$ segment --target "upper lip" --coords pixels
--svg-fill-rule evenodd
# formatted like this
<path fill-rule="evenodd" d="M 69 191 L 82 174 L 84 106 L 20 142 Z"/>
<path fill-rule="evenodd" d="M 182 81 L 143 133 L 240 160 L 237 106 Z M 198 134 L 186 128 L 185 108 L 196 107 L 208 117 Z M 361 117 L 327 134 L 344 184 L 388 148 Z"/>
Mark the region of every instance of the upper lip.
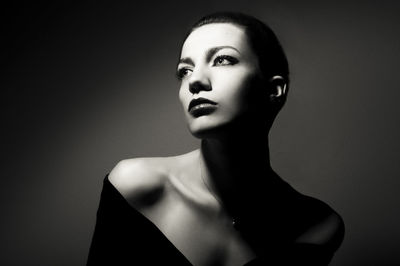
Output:
<path fill-rule="evenodd" d="M 190 103 L 188 107 L 188 111 L 190 111 L 194 106 L 205 103 L 215 104 L 213 105 L 217 104 L 217 103 L 205 98 L 200 98 L 202 97 L 194 99 L 190 102 Z"/>

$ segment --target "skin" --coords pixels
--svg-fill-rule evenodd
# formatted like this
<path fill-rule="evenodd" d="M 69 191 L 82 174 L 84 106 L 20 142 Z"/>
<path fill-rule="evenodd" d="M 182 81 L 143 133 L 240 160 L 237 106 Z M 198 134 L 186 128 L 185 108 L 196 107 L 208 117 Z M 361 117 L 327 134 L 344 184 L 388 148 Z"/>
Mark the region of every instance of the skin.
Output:
<path fill-rule="evenodd" d="M 275 114 L 264 112 L 273 104 L 271 99 L 286 96 L 281 83 L 274 83 L 273 81 L 282 80 L 282 76 L 276 75 L 266 84 L 265 80 L 260 71 L 257 57 L 250 47 L 244 30 L 236 25 L 225 23 L 203 25 L 188 36 L 182 48 L 181 57 L 182 63 L 178 63 L 178 73 L 182 73 L 182 77 L 179 95 L 186 117 L 189 129 L 193 135 L 201 139 L 200 159 L 204 167 L 206 182 L 227 205 L 236 205 L 236 200 L 234 196 L 238 190 L 243 194 L 243 183 L 250 182 L 240 177 L 257 173 L 257 175 L 266 176 L 270 170 L 268 141 L 266 137 Z M 217 110 L 211 114 L 199 117 L 194 117 L 186 111 L 190 101 L 200 96 L 217 102 Z M 265 177 L 257 180 L 251 180 L 252 184 L 251 189 L 264 184 L 257 184 L 258 181 L 264 181 Z M 244 158 L 243 154 L 250 154 L 254 156 Z M 190 89 L 197 84 L 196 90 Z M 215 52 L 210 54 L 210 50 Z"/>
<path fill-rule="evenodd" d="M 278 75 L 269 78 L 263 77 L 259 70 L 257 57 L 250 48 L 244 29 L 230 23 L 206 24 L 194 30 L 184 42 L 177 70 L 181 78 L 179 94 L 190 132 L 196 137 L 201 139 L 201 147 L 189 153 L 177 156 L 160 158 L 139 158 L 123 160 L 110 173 L 109 180 L 116 187 L 132 206 L 145 215 L 171 242 L 193 265 L 242 265 L 256 257 L 256 252 L 232 225 L 232 219 L 236 214 L 249 209 L 256 215 L 262 215 L 267 191 L 273 190 L 274 175 L 270 165 L 268 142 L 268 133 L 276 113 L 268 112 L 277 100 L 286 96 L 286 88 L 283 78 Z M 324 244 L 332 241 L 342 227 L 341 219 L 332 210 L 332 214 L 306 230 L 298 237 L 297 241 L 307 243 Z M 187 110 L 191 100 L 199 97 L 207 98 L 217 103 L 215 110 L 208 114 L 195 117 Z M 146 199 L 150 194 L 152 198 L 151 204 Z"/>
<path fill-rule="evenodd" d="M 255 79 L 259 78 L 259 73 L 257 57 L 251 50 L 248 43 L 243 30 L 231 24 L 209 24 L 195 30 L 186 40 L 182 48 L 181 59 L 183 62 L 178 64 L 178 73 L 181 72 L 182 76 L 179 97 L 185 113 L 189 128 L 192 134 L 197 137 L 203 139 L 211 137 L 216 137 L 218 129 L 232 122 L 249 109 L 249 99 L 253 83 Z M 192 98 L 205 97 L 218 103 L 218 109 L 211 115 L 207 115 L 196 118 L 187 112 L 187 107 Z M 197 83 L 197 89 L 191 89 L 191 86 L 195 87 Z"/>

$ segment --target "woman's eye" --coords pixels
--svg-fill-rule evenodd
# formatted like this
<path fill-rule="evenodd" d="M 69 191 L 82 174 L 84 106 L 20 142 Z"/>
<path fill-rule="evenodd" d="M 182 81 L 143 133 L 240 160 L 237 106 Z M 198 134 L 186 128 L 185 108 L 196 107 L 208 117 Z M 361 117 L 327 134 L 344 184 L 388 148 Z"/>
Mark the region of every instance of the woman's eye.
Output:
<path fill-rule="evenodd" d="M 214 60 L 214 66 L 232 65 L 236 64 L 238 61 L 238 60 L 231 56 L 223 55 L 219 56 L 217 56 Z"/>
<path fill-rule="evenodd" d="M 177 76 L 179 80 L 180 78 L 180 80 L 189 75 L 191 71 L 189 68 L 182 68 L 177 70 Z"/>

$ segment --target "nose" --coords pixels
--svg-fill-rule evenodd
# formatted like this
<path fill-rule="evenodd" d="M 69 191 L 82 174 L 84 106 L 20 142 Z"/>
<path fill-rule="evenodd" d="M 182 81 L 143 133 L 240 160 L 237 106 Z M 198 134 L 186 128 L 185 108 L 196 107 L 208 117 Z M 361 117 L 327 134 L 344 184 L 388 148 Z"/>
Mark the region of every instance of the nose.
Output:
<path fill-rule="evenodd" d="M 194 81 L 196 82 L 189 83 L 189 91 L 193 94 L 197 94 L 201 91 L 207 91 L 211 90 L 211 86 L 209 84 L 205 84 L 205 83 L 198 81 Z"/>
<path fill-rule="evenodd" d="M 210 81 L 207 74 L 205 70 L 199 69 L 197 69 L 191 74 L 189 82 L 189 89 L 190 93 L 195 94 L 196 94 L 202 91 L 207 91 L 211 90 L 211 86 Z"/>

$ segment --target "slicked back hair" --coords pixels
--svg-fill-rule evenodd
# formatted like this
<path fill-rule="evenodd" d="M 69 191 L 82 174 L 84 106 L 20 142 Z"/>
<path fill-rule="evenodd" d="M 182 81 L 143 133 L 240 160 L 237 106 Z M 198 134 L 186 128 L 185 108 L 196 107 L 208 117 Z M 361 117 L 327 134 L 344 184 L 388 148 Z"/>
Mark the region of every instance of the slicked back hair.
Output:
<path fill-rule="evenodd" d="M 249 15 L 237 12 L 216 12 L 203 17 L 195 23 L 193 25 L 185 37 L 185 39 L 196 29 L 204 25 L 216 23 L 230 23 L 238 26 L 244 29 L 250 45 L 258 60 L 259 65 L 264 78 L 269 79 L 274 76 L 279 75 L 283 77 L 287 85 L 289 84 L 289 67 L 287 58 L 277 37 L 271 28 L 261 21 L 256 18 Z"/>

